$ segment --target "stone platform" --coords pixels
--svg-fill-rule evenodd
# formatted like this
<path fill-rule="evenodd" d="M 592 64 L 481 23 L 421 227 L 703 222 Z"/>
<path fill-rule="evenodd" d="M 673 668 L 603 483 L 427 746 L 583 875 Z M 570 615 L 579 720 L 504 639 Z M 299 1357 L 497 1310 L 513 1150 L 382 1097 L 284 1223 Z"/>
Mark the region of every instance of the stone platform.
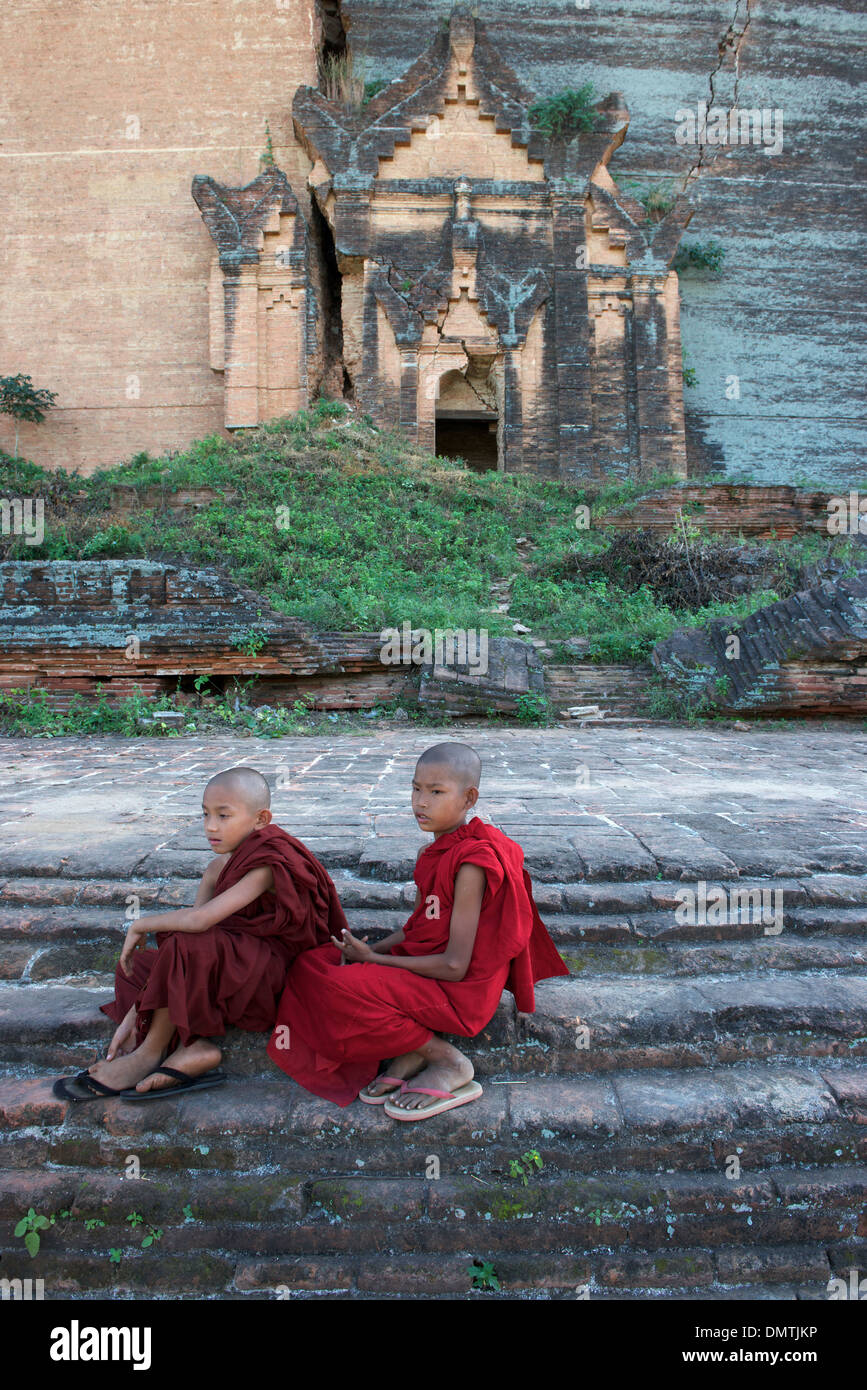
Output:
<path fill-rule="evenodd" d="M 216 771 L 244 760 L 270 777 L 276 821 L 304 840 L 330 868 L 353 927 L 377 934 L 406 920 L 419 833 L 409 814 L 409 780 L 418 753 L 447 734 L 417 727 L 336 738 L 3 741 L 0 786 L 0 1251 L 6 1277 L 44 1276 L 47 1297 L 310 1298 L 466 1297 L 469 1261 L 492 1261 L 506 1298 L 825 1299 L 831 1274 L 867 1267 L 867 978 L 867 736 L 852 729 L 749 730 L 613 729 L 496 732 L 462 725 L 457 736 L 476 745 L 485 763 L 479 811 L 523 844 L 542 913 L 573 975 L 538 986 L 536 1013 L 519 1015 L 507 993 L 491 1025 L 468 1046 L 486 1093 L 480 1102 L 423 1124 L 398 1126 L 360 1102 L 343 1110 L 311 1097 L 272 1068 L 259 1035 L 230 1034 L 225 1089 L 139 1108 L 118 1102 L 69 1107 L 51 1096 L 51 1079 L 96 1058 L 110 1031 L 97 1007 L 106 997 L 131 894 L 145 911 L 191 902 L 205 862 L 198 816 L 203 783 Z M 59 1217 L 31 1262 L 12 1229 L 29 1207 Z M 723 897 L 725 909 L 702 916 L 681 911 L 684 890 Z M 125 1219 L 134 1209 L 164 1234 L 146 1253 Z M 531 1149 L 544 1163 L 524 1187 L 509 1166 Z M 761 891 L 779 908 L 773 922 L 756 909 Z M 126 1177 L 132 1155 L 141 1177 Z"/>

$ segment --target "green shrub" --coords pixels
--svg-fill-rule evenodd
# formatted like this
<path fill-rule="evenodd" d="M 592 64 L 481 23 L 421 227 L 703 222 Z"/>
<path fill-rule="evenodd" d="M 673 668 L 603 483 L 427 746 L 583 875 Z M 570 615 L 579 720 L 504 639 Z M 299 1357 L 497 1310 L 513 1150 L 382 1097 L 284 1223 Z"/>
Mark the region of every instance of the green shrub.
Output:
<path fill-rule="evenodd" d="M 569 141 L 582 131 L 594 131 L 600 122 L 599 114 L 594 108 L 594 103 L 597 99 L 592 82 L 587 82 L 577 89 L 564 89 L 548 98 L 537 101 L 528 109 L 528 116 L 533 127 L 552 139 Z"/>
<path fill-rule="evenodd" d="M 692 269 L 707 270 L 717 274 L 721 272 L 726 254 L 724 246 L 718 242 L 710 240 L 706 242 L 682 243 L 675 256 L 672 264 L 674 269 L 680 272 Z"/>

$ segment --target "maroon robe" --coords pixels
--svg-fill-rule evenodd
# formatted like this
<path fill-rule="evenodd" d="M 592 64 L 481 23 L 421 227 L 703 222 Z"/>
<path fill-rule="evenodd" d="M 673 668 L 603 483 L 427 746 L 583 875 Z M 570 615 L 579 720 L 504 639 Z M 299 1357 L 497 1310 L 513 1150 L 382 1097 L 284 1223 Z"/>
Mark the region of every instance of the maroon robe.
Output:
<path fill-rule="evenodd" d="M 380 1061 L 417 1049 L 438 1032 L 470 1037 L 480 1032 L 492 1019 L 505 987 L 513 993 L 519 1011 L 532 1012 L 535 1006 L 533 985 L 537 980 L 569 973 L 539 917 L 519 844 L 477 816 L 428 845 L 418 859 L 413 875 L 422 899 L 404 927 L 404 941 L 389 948 L 392 955 L 432 955 L 444 952 L 448 944 L 456 874 L 463 863 L 483 867 L 486 883 L 470 964 L 462 981 L 447 981 L 372 962 L 345 963 L 334 945 L 324 944 L 298 958 L 290 969 L 267 1055 L 306 1089 L 341 1106 L 348 1105 L 377 1074 Z"/>
<path fill-rule="evenodd" d="M 250 870 L 266 865 L 272 869 L 274 888 L 202 933 L 159 932 L 157 949 L 138 950 L 132 957 L 132 978 L 116 968 L 115 999 L 101 1010 L 118 1024 L 135 1003 L 137 1014 L 136 1044 L 145 1038 L 154 1009 L 166 1007 L 184 1046 L 197 1037 L 223 1035 L 230 1026 L 261 1033 L 272 1030 L 288 970 L 296 955 L 339 935 L 347 923 L 332 880 L 316 857 L 298 840 L 273 823 L 248 835 L 223 867 L 215 885 L 214 897 L 238 883 Z"/>

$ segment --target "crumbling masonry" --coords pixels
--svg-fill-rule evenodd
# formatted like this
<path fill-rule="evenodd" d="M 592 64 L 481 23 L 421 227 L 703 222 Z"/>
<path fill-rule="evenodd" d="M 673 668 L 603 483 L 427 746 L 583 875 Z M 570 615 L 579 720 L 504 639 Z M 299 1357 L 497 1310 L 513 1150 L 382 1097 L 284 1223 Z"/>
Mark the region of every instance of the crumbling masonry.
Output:
<path fill-rule="evenodd" d="M 308 179 L 315 203 L 315 225 L 307 222 L 283 171 L 272 165 L 244 188 L 228 188 L 197 175 L 192 192 L 216 246 L 210 284 L 210 363 L 225 378 L 225 427 L 250 427 L 301 408 L 321 389 L 348 395 L 381 426 L 399 426 L 424 448 L 463 456 L 472 466 L 566 477 L 642 477 L 659 470 L 686 477 L 678 289 L 671 263 L 692 210 L 682 197 L 660 222 L 616 186 L 606 166 L 627 133 L 628 113 L 619 93 L 599 102 L 595 130 L 559 142 L 532 128 L 527 110 L 533 101 L 466 9 L 459 9 L 407 72 L 358 110 L 334 103 L 312 87 L 299 87 L 293 102 L 294 130 L 313 164 Z M 329 372 L 323 264 L 336 264 L 341 362 Z"/>

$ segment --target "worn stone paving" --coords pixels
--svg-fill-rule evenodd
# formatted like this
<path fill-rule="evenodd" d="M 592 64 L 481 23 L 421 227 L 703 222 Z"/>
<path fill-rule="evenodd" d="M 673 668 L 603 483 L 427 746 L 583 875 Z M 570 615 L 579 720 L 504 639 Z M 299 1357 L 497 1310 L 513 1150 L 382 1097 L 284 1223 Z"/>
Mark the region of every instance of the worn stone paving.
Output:
<path fill-rule="evenodd" d="M 30 1205 L 74 1209 L 78 1223 L 47 1233 L 39 1270 L 52 1297 L 270 1298 L 278 1287 L 298 1297 L 460 1297 L 470 1259 L 484 1251 L 509 1297 L 598 1298 L 824 1300 L 833 1274 L 864 1267 L 867 1094 L 867 868 L 864 845 L 867 736 L 859 728 L 496 730 L 465 724 L 448 731 L 407 726 L 332 737 L 2 741 L 0 760 L 0 1260 L 7 1275 L 30 1275 L 13 1230 Z M 336 1107 L 304 1092 L 268 1061 L 261 1036 L 232 1032 L 225 1041 L 226 1089 L 161 1099 L 143 1108 L 116 1099 L 90 1108 L 57 1100 L 52 1083 L 102 1055 L 109 1029 L 98 1007 L 108 995 L 131 889 L 147 910 L 189 902 L 209 853 L 199 824 L 201 790 L 210 774 L 243 760 L 270 777 L 276 818 L 324 857 L 353 925 L 383 931 L 402 924 L 412 895 L 408 882 L 421 836 L 409 812 L 410 776 L 420 751 L 447 736 L 473 742 L 484 759 L 480 810 L 524 845 L 540 908 L 573 974 L 539 983 L 534 1014 L 519 1014 L 509 993 L 470 1049 L 483 1097 L 420 1126 L 393 1124 L 380 1107 Z M 753 877 L 771 876 L 782 901 L 780 935 L 732 905 L 721 922 L 679 922 L 672 910 L 684 879 L 735 880 L 742 893 Z M 128 1246 L 130 1205 L 166 1234 L 157 1262 L 109 1261 L 109 1250 Z M 514 1180 L 513 1160 L 532 1147 L 543 1167 L 526 1191 Z M 134 1180 L 124 1165 L 137 1154 L 148 1169 Z M 89 1232 L 78 1219 L 95 1216 L 106 1225 Z M 443 1169 L 428 1181 L 432 1152 Z M 186 1202 L 197 1219 L 179 1221 Z"/>
<path fill-rule="evenodd" d="M 522 843 L 530 869 L 539 881 L 665 877 L 789 876 L 820 872 L 867 873 L 867 733 L 858 728 L 720 730 L 640 727 L 624 729 L 563 730 L 399 729 L 364 734 L 273 739 L 234 738 L 0 740 L 0 872 L 71 876 L 194 873 L 210 857 L 198 824 L 202 788 L 214 772 L 243 761 L 260 769 L 272 784 L 274 819 L 334 864 L 377 878 L 409 878 L 421 836 L 410 812 L 411 771 L 421 750 L 446 737 L 472 742 L 484 760 L 479 812 Z"/>

